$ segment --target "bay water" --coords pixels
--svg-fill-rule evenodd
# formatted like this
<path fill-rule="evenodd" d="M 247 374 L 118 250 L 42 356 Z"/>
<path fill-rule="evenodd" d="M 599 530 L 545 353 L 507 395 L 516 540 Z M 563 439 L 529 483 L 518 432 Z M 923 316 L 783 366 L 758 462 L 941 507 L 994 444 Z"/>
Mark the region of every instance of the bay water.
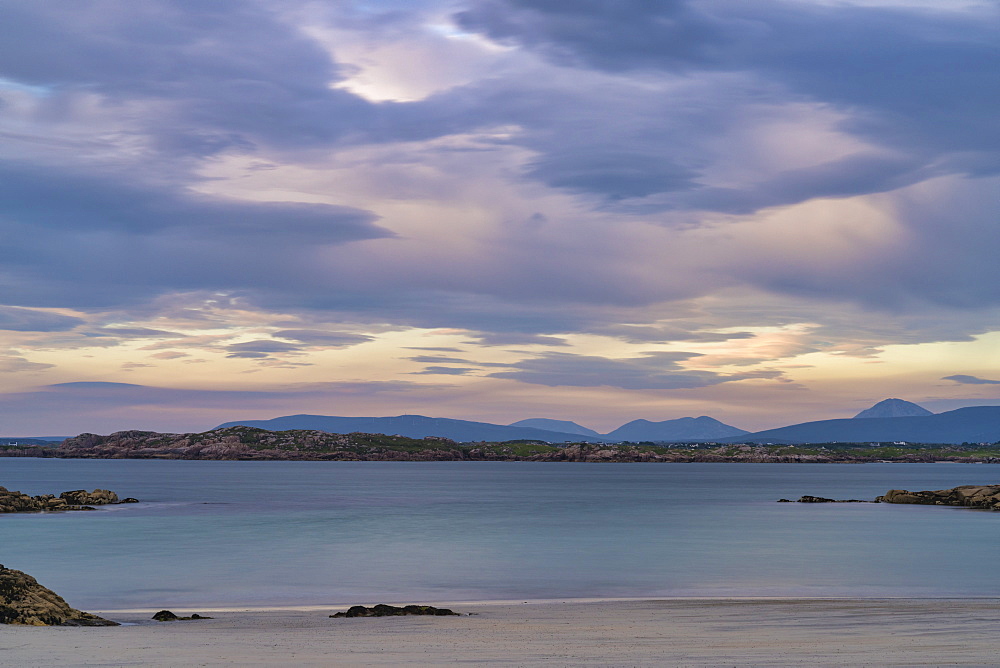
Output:
<path fill-rule="evenodd" d="M 105 507 L 93 512 L 0 515 L 0 564 L 26 571 L 82 609 L 239 607 L 435 601 L 702 596 L 1000 597 L 1000 513 L 957 508 L 876 504 L 784 504 L 775 501 L 807 495 L 870 500 L 892 488 L 918 490 L 1000 482 L 1000 468 L 990 464 L 591 464 L 496 462 L 243 462 L 0 458 L 0 485 L 31 494 L 100 487 L 140 499 L 142 503 Z"/>

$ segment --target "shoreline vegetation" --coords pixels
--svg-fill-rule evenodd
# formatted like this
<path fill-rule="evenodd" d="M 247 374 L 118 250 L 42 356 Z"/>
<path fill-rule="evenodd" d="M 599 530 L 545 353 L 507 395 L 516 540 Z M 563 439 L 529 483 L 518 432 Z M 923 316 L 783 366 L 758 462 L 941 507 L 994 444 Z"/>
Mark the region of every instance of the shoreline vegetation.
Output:
<path fill-rule="evenodd" d="M 548 462 L 661 462 L 692 463 L 701 462 L 788 463 L 954 462 L 967 463 L 1000 463 L 1000 444 L 832 443 L 792 445 L 697 443 L 631 443 L 609 444 L 577 443 L 553 445 L 537 441 L 521 441 L 462 443 L 439 437 L 414 438 L 366 433 L 339 434 L 310 430 L 269 431 L 253 427 L 235 426 L 198 433 L 176 434 L 126 430 L 109 435 L 83 434 L 67 439 L 54 447 L 31 445 L 0 446 L 0 457 L 119 459 L 253 460 L 288 461 L 525 461 Z"/>

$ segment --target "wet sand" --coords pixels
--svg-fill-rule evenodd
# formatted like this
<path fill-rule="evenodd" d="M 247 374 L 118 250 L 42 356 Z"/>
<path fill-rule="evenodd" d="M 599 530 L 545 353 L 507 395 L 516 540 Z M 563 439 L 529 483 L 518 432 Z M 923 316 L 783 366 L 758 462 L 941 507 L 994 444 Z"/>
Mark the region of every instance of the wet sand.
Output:
<path fill-rule="evenodd" d="M 475 664 L 493 666 L 953 666 L 1000 666 L 1000 599 L 674 599 L 645 601 L 555 602 L 520 604 L 448 604 L 464 616 L 331 619 L 328 615 L 342 608 L 248 611 L 173 610 L 179 614 L 209 614 L 214 620 L 158 623 L 150 621 L 151 612 L 94 611 L 112 619 L 137 625 L 106 628 L 0 627 L 0 666 L 365 666 Z"/>

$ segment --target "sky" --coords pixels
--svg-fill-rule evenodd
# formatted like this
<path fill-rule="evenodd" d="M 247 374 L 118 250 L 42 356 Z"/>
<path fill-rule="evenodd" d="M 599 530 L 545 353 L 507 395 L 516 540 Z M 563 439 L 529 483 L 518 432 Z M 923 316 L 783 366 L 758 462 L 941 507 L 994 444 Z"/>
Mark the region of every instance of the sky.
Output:
<path fill-rule="evenodd" d="M 990 0 L 296 0 L 7 0 L 0 34 L 0 434 L 27 436 L 122 430 L 203 431 L 225 421 L 304 413 L 353 416 L 418 414 L 506 423 L 535 416 L 571 420 L 605 433 L 629 420 L 707 415 L 748 430 L 851 415 L 885 397 L 902 397 L 935 411 L 1000 402 L 1000 6 Z"/>

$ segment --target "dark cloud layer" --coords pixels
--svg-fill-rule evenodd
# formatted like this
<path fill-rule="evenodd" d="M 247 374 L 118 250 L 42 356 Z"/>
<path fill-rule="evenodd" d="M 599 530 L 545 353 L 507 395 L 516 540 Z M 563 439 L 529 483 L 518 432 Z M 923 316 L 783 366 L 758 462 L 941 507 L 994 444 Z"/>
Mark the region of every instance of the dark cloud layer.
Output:
<path fill-rule="evenodd" d="M 331 292 L 329 283 L 343 278 L 311 259 L 316 247 L 388 236 L 374 224 L 377 213 L 329 205 L 225 200 L 192 192 L 201 181 L 191 161 L 233 150 L 249 153 L 265 148 L 290 156 L 347 146 L 441 137 L 502 125 L 518 129 L 496 146 L 518 146 L 534 153 L 517 173 L 629 216 L 688 210 L 743 213 L 817 198 L 884 192 L 937 175 L 992 174 L 1000 167 L 1000 133 L 993 118 L 1000 96 L 1000 55 L 995 14 L 794 2 L 603 2 L 495 0 L 449 5 L 460 28 L 536 54 L 564 68 L 551 77 L 509 69 L 410 103 L 372 103 L 333 85 L 351 73 L 294 23 L 305 5 L 262 2 L 56 2 L 9 2 L 0 31 L 0 77 L 42 90 L 33 121 L 70 121 L 83 95 L 98 95 L 107 112 L 124 113 L 129 123 L 120 133 L 142 139 L 142 160 L 123 156 L 118 164 L 8 162 L 0 174 L 6 272 L 0 276 L 0 301 L 20 305 L 107 305 L 137 302 L 168 291 L 204 289 L 250 293 L 264 306 L 369 313 L 375 319 L 534 335 L 576 330 L 572 316 L 531 317 L 523 302 L 549 290 L 551 302 L 650 303 L 673 296 L 666 288 L 636 292 L 622 266 L 603 266 L 599 246 L 588 257 L 601 275 L 598 280 L 572 280 L 576 268 L 534 260 L 531 273 L 548 272 L 532 283 L 516 270 L 468 289 L 469 298 L 428 274 L 364 285 L 348 280 Z M 774 108 L 803 103 L 842 114 L 839 130 L 871 142 L 875 149 L 727 185 L 709 179 L 712 165 L 743 160 L 740 145 L 720 149 L 719 141 Z M 891 294 L 868 297 L 869 276 L 860 285 L 806 272 L 793 285 L 766 267 L 715 280 L 756 283 L 776 292 L 804 290 L 815 298 L 860 299 L 878 305 L 922 291 L 918 278 L 890 272 Z M 325 8 L 321 19 L 360 31 L 412 31 L 441 8 L 430 2 L 405 7 Z M 936 221 L 912 220 L 913 246 L 901 250 L 898 265 L 921 266 L 941 247 L 934 233 Z M 989 246 L 969 237 L 956 243 L 981 265 L 975 249 Z M 998 297 L 981 286 L 1000 283 L 984 280 L 972 293 L 991 303 Z M 942 301 L 970 288 L 941 283 Z"/>
<path fill-rule="evenodd" d="M 208 154 L 232 147 L 251 147 L 261 142 L 296 146 L 332 141 L 357 125 L 371 106 L 349 93 L 327 86 L 340 76 L 331 56 L 280 16 L 276 4 L 228 0 L 206 3 L 184 0 L 159 0 L 137 3 L 126 0 L 57 0 L 39 3 L 22 1 L 6 3 L 0 31 L 0 76 L 27 84 L 58 90 L 84 90 L 99 93 L 117 102 L 142 101 L 155 106 L 144 129 L 156 138 L 162 149 L 183 154 Z"/>
<path fill-rule="evenodd" d="M 276 202 L 250 202 L 207 197 L 175 187 L 140 183 L 123 174 L 83 174 L 8 162 L 0 165 L 0 231 L 7 240 L 0 255 L 7 268 L 7 281 L 0 274 L 0 300 L 5 303 L 91 306 L 112 305 L 173 290 L 206 289 L 251 289 L 259 285 L 297 279 L 297 267 L 319 246 L 340 244 L 356 240 L 385 237 L 388 233 L 374 225 L 375 216 L 369 212 L 331 205 Z"/>
<path fill-rule="evenodd" d="M 79 318 L 30 309 L 8 306 L 0 306 L 0 330 L 17 331 L 33 331 L 44 332 L 67 331 L 85 322 Z"/>
<path fill-rule="evenodd" d="M 642 0 L 619 0 L 615 3 L 596 0 L 485 0 L 475 4 L 474 8 L 456 13 L 456 20 L 464 29 L 484 31 L 491 37 L 505 43 L 522 45 L 539 50 L 560 63 L 579 64 L 613 71 L 630 70 L 639 67 L 685 69 L 694 65 L 709 65 L 718 59 L 716 52 L 737 37 L 735 21 L 726 22 L 706 15 L 685 0 L 664 0 L 657 2 Z"/>
<path fill-rule="evenodd" d="M 849 129 L 895 150 L 892 159 L 855 158 L 809 171 L 791 173 L 747 191 L 695 188 L 697 168 L 676 161 L 679 156 L 668 144 L 658 144 L 659 151 L 633 158 L 620 141 L 608 148 L 585 136 L 573 151 L 587 155 L 581 164 L 549 156 L 531 173 L 551 184 L 566 187 L 633 197 L 679 189 L 695 191 L 673 200 L 674 205 L 740 212 L 822 196 L 838 196 L 876 192 L 914 181 L 931 172 L 997 173 L 1000 136 L 991 111 L 1000 103 L 1000 19 L 994 11 L 944 12 L 907 8 L 869 7 L 786 1 L 750 3 L 726 0 L 711 2 L 525 2 L 521 0 L 490 0 L 455 15 L 460 25 L 504 43 L 532 49 L 562 65 L 619 73 L 657 72 L 712 77 L 728 72 L 740 77 L 725 98 L 743 97 L 730 111 L 733 117 L 762 101 L 774 103 L 809 100 L 852 111 Z M 703 128 L 684 115 L 684 93 L 652 120 L 667 137 L 678 120 L 697 132 Z M 723 91 L 702 91 L 698 104 L 709 120 Z M 644 168 L 627 177 L 630 162 Z M 616 99 L 613 103 L 630 107 L 635 101 Z M 635 150 L 649 149 L 636 140 Z M 616 126 L 624 120 L 609 114 Z"/>

